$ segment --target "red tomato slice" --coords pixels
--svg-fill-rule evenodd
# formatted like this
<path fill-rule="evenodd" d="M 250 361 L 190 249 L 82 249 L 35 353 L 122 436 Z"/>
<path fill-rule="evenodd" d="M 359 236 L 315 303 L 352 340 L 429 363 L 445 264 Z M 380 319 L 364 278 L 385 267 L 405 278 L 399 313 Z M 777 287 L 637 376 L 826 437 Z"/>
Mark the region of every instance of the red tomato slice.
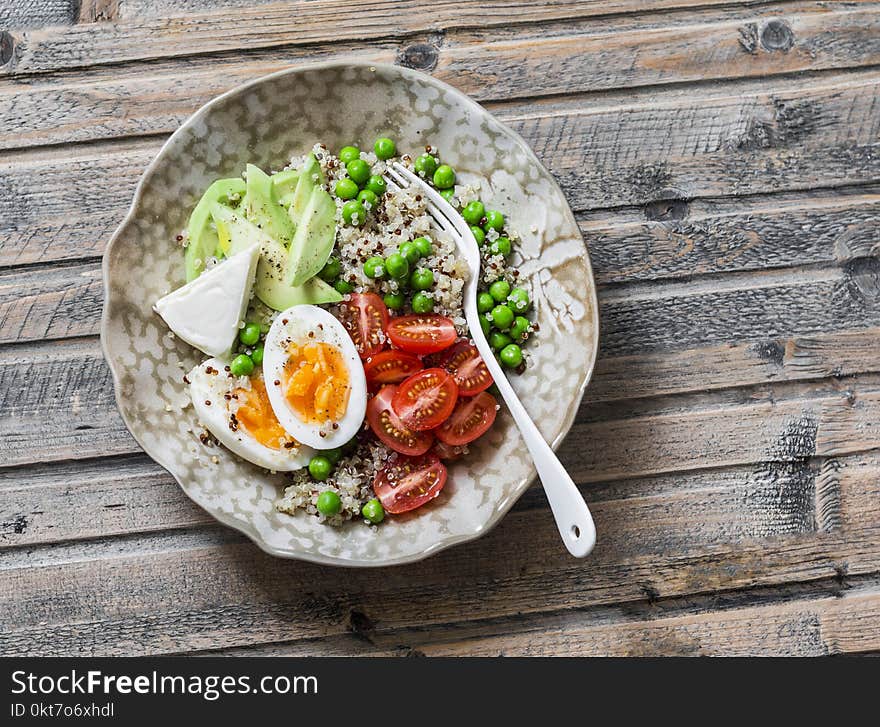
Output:
<path fill-rule="evenodd" d="M 381 298 L 373 293 L 352 293 L 349 300 L 340 302 L 337 316 L 351 337 L 362 359 L 366 359 L 382 350 L 384 346 L 384 333 L 388 326 L 389 316 L 387 308 Z"/>
<path fill-rule="evenodd" d="M 384 469 L 377 474 L 373 484 L 373 490 L 387 512 L 397 514 L 415 509 L 437 497 L 445 484 L 447 477 L 447 469 L 434 454 L 427 454 L 417 457 L 395 456 Z"/>
<path fill-rule="evenodd" d="M 407 352 L 415 354 L 425 354 L 440 351 L 448 347 L 456 340 L 457 336 L 452 320 L 441 315 L 409 315 L 395 317 L 388 326 L 387 332 L 392 343 L 395 347 Z"/>
<path fill-rule="evenodd" d="M 487 392 L 482 392 L 472 398 L 460 398 L 449 418 L 434 432 L 438 439 L 445 444 L 453 446 L 467 444 L 473 441 L 483 434 L 490 428 L 496 417 L 496 402 L 493 396 Z"/>
<path fill-rule="evenodd" d="M 405 426 L 415 431 L 426 431 L 438 426 L 453 412 L 458 392 L 458 388 L 453 378 L 442 368 L 429 368 L 411 376 L 400 385 L 392 400 L 392 407 Z"/>
<path fill-rule="evenodd" d="M 446 370 L 452 375 L 459 388 L 459 395 L 466 397 L 473 396 L 488 388 L 493 382 L 491 375 L 475 346 L 469 340 L 463 339 L 442 353 L 437 365 Z"/>
<path fill-rule="evenodd" d="M 421 361 L 418 357 L 401 351 L 391 350 L 385 350 L 371 357 L 364 364 L 364 369 L 367 381 L 370 385 L 399 383 L 415 373 L 422 370 L 423 366 Z"/>
<path fill-rule="evenodd" d="M 392 408 L 391 402 L 398 386 L 384 386 L 367 404 L 367 420 L 372 431 L 385 445 L 397 452 L 408 455 L 419 455 L 424 453 L 430 448 L 434 438 L 432 432 L 415 432 L 405 426 Z"/>
<path fill-rule="evenodd" d="M 440 441 L 436 441 L 431 451 L 435 454 L 442 460 L 452 461 L 460 459 L 465 453 L 466 446 L 462 445 L 458 446 L 449 445 Z"/>

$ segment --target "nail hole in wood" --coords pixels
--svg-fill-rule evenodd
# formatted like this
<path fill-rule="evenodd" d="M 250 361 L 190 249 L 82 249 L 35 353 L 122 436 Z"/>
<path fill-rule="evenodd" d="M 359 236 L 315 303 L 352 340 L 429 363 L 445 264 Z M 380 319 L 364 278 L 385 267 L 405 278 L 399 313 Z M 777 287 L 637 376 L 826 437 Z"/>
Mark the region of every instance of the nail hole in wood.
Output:
<path fill-rule="evenodd" d="M 778 51 L 786 52 L 794 45 L 794 35 L 789 25 L 783 21 L 778 19 L 774 19 L 767 22 L 761 30 L 760 39 L 762 47 L 766 50 L 771 52 Z"/>
<path fill-rule="evenodd" d="M 427 43 L 417 43 L 405 47 L 399 50 L 397 57 L 397 63 L 405 67 L 417 70 L 426 71 L 431 71 L 437 66 L 438 58 L 438 50 L 434 45 Z"/>
<path fill-rule="evenodd" d="M 14 39 L 7 31 L 0 31 L 0 66 L 5 65 L 12 59 L 14 50 Z"/>

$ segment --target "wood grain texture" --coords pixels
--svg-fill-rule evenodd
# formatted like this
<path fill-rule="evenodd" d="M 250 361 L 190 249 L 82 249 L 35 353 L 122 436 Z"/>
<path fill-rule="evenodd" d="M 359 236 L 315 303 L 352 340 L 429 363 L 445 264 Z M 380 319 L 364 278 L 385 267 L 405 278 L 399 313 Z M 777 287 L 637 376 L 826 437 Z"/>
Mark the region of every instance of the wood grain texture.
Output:
<path fill-rule="evenodd" d="M 588 0 L 539 3 L 313 1 L 169 0 L 50 0 L 22 5 L 13 0 L 0 9 L 0 539 L 0 654 L 178 654 L 391 655 L 712 654 L 817 655 L 880 651 L 880 154 L 880 5 L 873 3 Z M 472 95 L 524 136 L 562 184 L 590 248 L 600 290 L 602 349 L 594 379 L 560 455 L 593 508 L 601 539 L 587 562 L 566 557 L 540 488 L 533 486 L 492 534 L 416 565 L 376 571 L 332 569 L 270 558 L 189 501 L 170 476 L 141 452 L 120 421 L 96 335 L 101 305 L 100 254 L 130 202 L 138 177 L 167 137 L 200 103 L 242 81 L 298 62 L 347 57 L 380 60 L 425 69 Z"/>
<path fill-rule="evenodd" d="M 486 538 L 441 554 L 421 564 L 384 570 L 379 578 L 372 571 L 332 569 L 270 558 L 222 529 L 203 530 L 175 537 L 137 538 L 63 545 L 30 553 L 17 548 L 4 554 L 0 577 L 0 649 L 5 653 L 158 653 L 337 635 L 353 629 L 369 636 L 374 631 L 414 627 L 425 628 L 447 623 L 669 597 L 699 590 L 719 591 L 872 572 L 878 556 L 877 519 L 878 485 L 876 457 L 837 460 L 832 468 L 840 493 L 840 528 L 828 532 L 759 539 L 747 537 L 733 544 L 692 542 L 694 532 L 714 530 L 710 515 L 701 527 L 693 511 L 683 520 L 670 517 L 678 507 L 660 504 L 648 518 L 637 502 L 622 500 L 595 505 L 596 525 L 607 534 L 588 563 L 572 560 L 560 551 L 553 521 L 546 509 L 513 513 Z M 636 554 L 645 527 L 653 529 L 660 541 L 647 540 L 648 550 Z M 700 503 L 703 493 L 697 489 L 691 502 Z"/>
<path fill-rule="evenodd" d="M 787 83 L 777 89 L 748 85 L 735 97 L 727 91 L 705 90 L 685 96 L 657 96 L 668 103 L 647 106 L 630 101 L 583 111 L 567 102 L 544 115 L 540 104 L 499 108 L 499 116 L 524 135 L 561 182 L 571 206 L 578 211 L 623 205 L 647 205 L 650 215 L 662 214 L 665 205 L 676 204 L 681 211 L 695 198 L 764 193 L 870 183 L 880 179 L 880 157 L 876 150 L 880 122 L 872 112 L 880 92 L 880 76 L 872 72 Z M 0 204 L 8 212 L 0 221 L 0 263 L 9 264 L 97 255 L 129 205 L 137 179 L 165 139 L 146 139 L 88 146 L 71 153 L 55 149 L 0 159 Z M 670 259 L 670 244 L 700 242 L 700 225 L 706 223 L 706 236 L 732 246 L 727 264 L 696 261 L 699 270 L 736 268 L 738 256 L 757 264 L 767 247 L 753 236 L 766 234 L 770 245 L 778 242 L 781 232 L 731 229 L 729 221 L 695 220 L 691 227 L 685 218 L 667 233 L 663 227 L 654 229 L 656 250 Z M 855 249 L 861 252 L 873 226 L 873 199 L 864 199 L 864 208 L 855 212 L 866 228 Z M 817 218 L 806 209 L 801 217 L 792 210 L 791 223 L 809 224 Z M 634 266 L 632 255 L 621 260 L 627 271 Z M 643 245 L 644 231 L 633 231 L 636 241 Z M 827 233 L 817 244 L 830 242 Z"/>
<path fill-rule="evenodd" d="M 579 33 L 570 28 L 561 34 L 499 40 L 497 31 L 448 33 L 440 42 L 405 45 L 385 40 L 342 47 L 335 44 L 231 56 L 187 64 L 185 73 L 177 64 L 163 71 L 150 67 L 137 72 L 108 73 L 106 80 L 90 74 L 23 87 L 13 82 L 0 87 L 0 122 L 10 130 L 0 140 L 0 148 L 21 148 L 31 145 L 171 131 L 196 108 L 214 96 L 256 76 L 285 68 L 298 61 L 356 57 L 371 61 L 409 63 L 408 55 L 418 54 L 418 64 L 430 66 L 431 73 L 483 101 L 573 93 L 710 79 L 737 78 L 871 65 L 880 60 L 880 8 L 828 11 L 824 6 L 799 4 L 774 8 L 763 17 L 749 14 L 712 24 L 693 17 L 689 25 L 669 22 L 658 27 L 656 20 L 631 21 L 628 27 L 600 32 L 590 22 Z M 765 50 L 758 39 L 751 52 L 743 46 L 743 28 L 753 26 L 759 39 L 778 26 L 797 39 L 793 48 Z M 831 42 L 844 34 L 851 39 L 847 44 Z"/>
<path fill-rule="evenodd" d="M 521 0 L 509 2 L 478 2 L 474 0 L 442 0 L 427 6 L 416 0 L 402 0 L 392 3 L 377 3 L 370 0 L 316 0 L 303 7 L 302 3 L 283 2 L 239 8 L 230 6 L 213 13 L 136 18 L 107 27 L 74 26 L 63 33 L 52 29 L 15 35 L 16 52 L 12 61 L 0 69 L 0 74 L 44 73 L 65 68 L 112 64 L 128 61 L 231 51 L 252 47 L 268 47 L 323 42 L 328 40 L 347 41 L 400 37 L 416 32 L 438 32 L 461 28 L 504 26 L 560 20 L 568 20 L 629 11 L 719 4 L 719 0 L 680 0 L 676 2 L 621 0 L 615 2 L 552 0 L 538 4 Z M 340 23 L 340 16 L 351 20 Z"/>

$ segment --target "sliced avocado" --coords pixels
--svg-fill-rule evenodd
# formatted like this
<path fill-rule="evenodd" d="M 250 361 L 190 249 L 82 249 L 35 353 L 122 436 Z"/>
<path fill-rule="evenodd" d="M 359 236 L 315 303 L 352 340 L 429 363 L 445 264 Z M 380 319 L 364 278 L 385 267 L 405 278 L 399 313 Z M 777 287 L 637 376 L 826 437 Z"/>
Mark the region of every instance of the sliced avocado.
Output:
<path fill-rule="evenodd" d="M 288 210 L 291 218 L 295 224 L 299 224 L 302 214 L 314 188 L 324 183 L 325 179 L 319 163 L 313 154 L 309 154 L 300 172 L 300 176 Z"/>
<path fill-rule="evenodd" d="M 294 225 L 285 210 L 280 204 L 270 177 L 257 167 L 248 163 L 246 170 L 247 186 L 247 214 L 248 220 L 263 230 L 273 239 L 285 246 L 289 245 L 294 233 Z"/>
<path fill-rule="evenodd" d="M 288 208 L 292 202 L 300 175 L 300 170 L 284 170 L 273 174 L 270 178 L 277 198 L 279 202 L 283 207 Z"/>
<path fill-rule="evenodd" d="M 325 265 L 334 246 L 336 233 L 336 206 L 332 197 L 321 187 L 314 187 L 304 210 L 288 252 L 287 267 L 285 271 L 285 280 L 289 285 L 298 286 L 316 275 Z"/>
<path fill-rule="evenodd" d="M 301 286 L 295 287 L 288 284 L 285 279 L 285 271 L 287 267 L 288 250 L 246 219 L 243 214 L 221 204 L 216 204 L 210 209 L 220 235 L 229 240 L 229 256 L 248 248 L 256 242 L 260 244 L 261 254 L 257 268 L 254 291 L 258 298 L 275 310 L 284 310 L 293 305 L 305 303 L 316 304 L 339 302 L 343 298 L 334 288 L 318 278 L 312 278 Z"/>
<path fill-rule="evenodd" d="M 287 262 L 288 250 L 271 240 L 269 245 L 264 246 L 256 274 L 255 293 L 262 302 L 275 310 L 282 311 L 294 305 L 305 304 L 317 305 L 342 301 L 342 295 L 331 286 L 319 278 L 313 277 L 300 286 L 291 286 L 284 280 L 284 273 Z"/>
<path fill-rule="evenodd" d="M 192 212 L 188 225 L 189 240 L 185 255 L 185 271 L 187 283 L 200 275 L 208 258 L 218 254 L 219 239 L 217 232 L 210 226 L 212 206 L 216 204 L 223 206 L 234 201 L 229 199 L 239 197 L 246 192 L 246 183 L 240 177 L 216 180 L 206 191 Z"/>

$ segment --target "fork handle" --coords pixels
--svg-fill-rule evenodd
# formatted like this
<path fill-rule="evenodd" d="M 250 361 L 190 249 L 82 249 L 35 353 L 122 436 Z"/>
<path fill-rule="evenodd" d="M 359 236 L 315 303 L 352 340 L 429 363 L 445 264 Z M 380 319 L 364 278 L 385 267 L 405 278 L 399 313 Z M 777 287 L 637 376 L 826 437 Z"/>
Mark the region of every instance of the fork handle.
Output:
<path fill-rule="evenodd" d="M 537 472 L 546 493 L 560 535 L 569 552 L 575 557 L 582 558 L 591 553 L 596 541 L 596 529 L 589 509 L 576 485 L 552 449 L 547 443 L 526 411 L 504 374 L 495 381 L 521 433 L 535 464 Z"/>

